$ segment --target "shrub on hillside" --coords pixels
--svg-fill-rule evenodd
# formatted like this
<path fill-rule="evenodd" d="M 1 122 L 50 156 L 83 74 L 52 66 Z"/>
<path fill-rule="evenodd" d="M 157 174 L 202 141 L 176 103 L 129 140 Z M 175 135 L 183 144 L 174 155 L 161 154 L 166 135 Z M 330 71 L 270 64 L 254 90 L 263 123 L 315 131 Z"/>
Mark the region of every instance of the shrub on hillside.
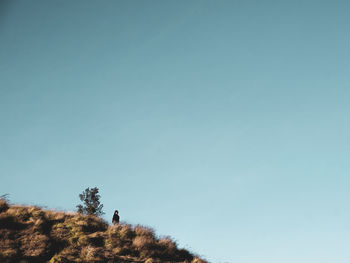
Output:
<path fill-rule="evenodd" d="M 9 209 L 9 206 L 6 200 L 0 198 L 0 213 L 5 212 Z"/>
<path fill-rule="evenodd" d="M 103 209 L 103 205 L 100 202 L 99 188 L 95 187 L 93 188 L 87 188 L 80 194 L 79 195 L 80 200 L 83 202 L 83 205 L 80 204 L 76 206 L 78 208 L 77 212 L 83 214 L 100 216 L 104 214 L 105 213 L 101 210 Z"/>

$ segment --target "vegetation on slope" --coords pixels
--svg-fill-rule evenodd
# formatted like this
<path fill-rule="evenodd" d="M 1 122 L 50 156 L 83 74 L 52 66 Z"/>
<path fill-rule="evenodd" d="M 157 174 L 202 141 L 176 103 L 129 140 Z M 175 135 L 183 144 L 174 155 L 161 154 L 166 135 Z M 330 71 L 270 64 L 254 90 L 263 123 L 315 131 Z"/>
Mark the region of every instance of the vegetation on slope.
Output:
<path fill-rule="evenodd" d="M 86 216 L 76 213 L 68 213 L 45 210 L 38 207 L 10 205 L 4 200 L 0 199 L 0 262 L 8 263 L 17 262 L 46 262 L 55 263 L 78 262 L 143 262 L 147 263 L 166 262 L 172 262 L 205 263 L 206 261 L 200 259 L 184 249 L 179 249 L 176 244 L 169 238 L 157 238 L 152 229 L 140 226 L 132 226 L 128 224 L 122 224 L 114 226 L 110 226 L 103 220 L 95 216 Z"/>

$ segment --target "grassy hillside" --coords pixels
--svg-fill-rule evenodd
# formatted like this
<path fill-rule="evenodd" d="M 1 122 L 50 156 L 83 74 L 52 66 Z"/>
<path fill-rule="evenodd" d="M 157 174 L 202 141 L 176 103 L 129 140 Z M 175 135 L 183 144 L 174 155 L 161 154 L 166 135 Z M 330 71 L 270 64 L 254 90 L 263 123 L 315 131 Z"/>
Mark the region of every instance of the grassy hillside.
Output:
<path fill-rule="evenodd" d="M 74 213 L 68 213 L 45 210 L 38 207 L 10 205 L 0 198 L 0 262 L 4 263 L 17 262 L 47 262 L 54 263 L 77 262 L 143 262 L 147 263 L 164 262 L 174 262 L 203 263 L 207 262 L 196 257 L 187 250 L 181 249 L 169 238 L 157 238 L 152 229 L 146 227 L 123 224 L 111 226 L 101 219 L 94 216 L 84 216 Z"/>

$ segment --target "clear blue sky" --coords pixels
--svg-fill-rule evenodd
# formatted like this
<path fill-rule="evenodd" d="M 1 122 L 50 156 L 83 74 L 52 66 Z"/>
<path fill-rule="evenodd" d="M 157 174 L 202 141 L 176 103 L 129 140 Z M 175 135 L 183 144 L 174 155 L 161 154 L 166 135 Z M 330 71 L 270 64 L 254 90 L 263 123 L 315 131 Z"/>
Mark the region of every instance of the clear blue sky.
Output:
<path fill-rule="evenodd" d="M 99 186 L 107 218 L 110 222 L 114 209 L 119 209 L 122 220 L 153 226 L 159 235 L 171 235 L 184 247 L 189 248 L 213 262 L 258 263 L 348 263 L 350 236 L 350 7 L 349 1 L 65 1 L 2 1 L 0 5 L 0 194 L 9 193 L 12 203 L 32 204 L 70 211 L 79 203 L 78 194 L 87 187 Z"/>

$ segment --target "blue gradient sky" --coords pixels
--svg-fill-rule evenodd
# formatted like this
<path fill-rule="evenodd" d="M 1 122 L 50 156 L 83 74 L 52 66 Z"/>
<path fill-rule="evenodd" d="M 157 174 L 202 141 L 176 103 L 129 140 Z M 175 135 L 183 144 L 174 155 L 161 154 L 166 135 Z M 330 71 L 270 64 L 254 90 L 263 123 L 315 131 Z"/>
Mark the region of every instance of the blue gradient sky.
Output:
<path fill-rule="evenodd" d="M 350 138 L 350 3 L 345 1 L 89 1 L 2 1 L 0 8 L 0 194 L 9 193 L 12 203 L 43 205 L 53 209 L 74 210 L 79 201 L 78 194 L 87 187 L 99 186 L 107 218 L 109 222 L 114 209 L 119 209 L 122 220 L 149 225 L 161 235 L 172 235 L 181 246 L 189 248 L 213 262 L 252 263 L 311 263 L 349 262 L 350 224 Z"/>

